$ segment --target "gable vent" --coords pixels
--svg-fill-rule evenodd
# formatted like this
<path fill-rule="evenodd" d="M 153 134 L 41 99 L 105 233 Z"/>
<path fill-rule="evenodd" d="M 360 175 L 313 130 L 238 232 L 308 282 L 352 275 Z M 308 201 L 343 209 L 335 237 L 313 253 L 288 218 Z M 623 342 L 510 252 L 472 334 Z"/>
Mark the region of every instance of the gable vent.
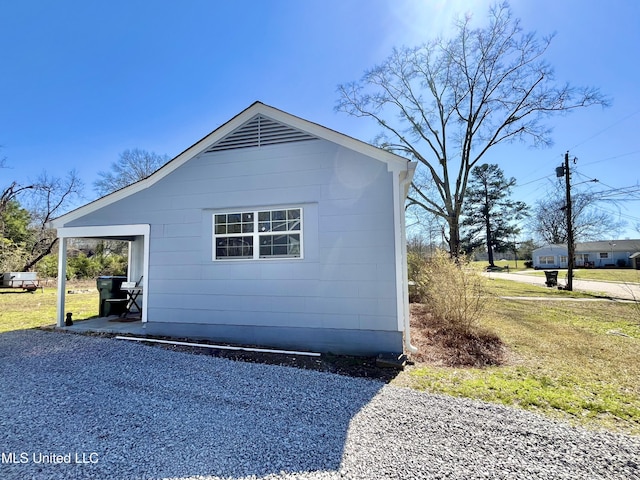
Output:
<path fill-rule="evenodd" d="M 280 123 L 261 115 L 257 115 L 247 122 L 206 150 L 207 153 L 234 149 L 254 147 L 303 141 L 316 139 L 317 138 L 307 133 L 289 126 Z"/>

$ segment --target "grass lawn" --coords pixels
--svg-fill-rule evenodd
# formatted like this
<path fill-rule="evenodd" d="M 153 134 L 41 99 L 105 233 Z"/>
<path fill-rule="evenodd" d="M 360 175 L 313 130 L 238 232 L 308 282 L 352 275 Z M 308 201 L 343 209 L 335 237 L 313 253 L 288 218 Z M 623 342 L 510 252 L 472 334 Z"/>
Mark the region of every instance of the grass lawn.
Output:
<path fill-rule="evenodd" d="M 591 427 L 601 427 L 638 435 L 640 429 L 640 306 L 627 303 L 603 302 L 503 300 L 496 300 L 493 311 L 483 326 L 497 334 L 509 350 L 508 360 L 504 366 L 481 368 L 462 368 L 438 367 L 416 364 L 402 380 L 414 388 L 516 406 Z M 531 296 L 568 297 L 582 297 L 574 293 L 518 284 L 515 289 L 525 288 Z M 490 283 L 499 295 L 505 295 L 503 288 L 508 281 L 495 280 Z"/>
<path fill-rule="evenodd" d="M 574 279 L 604 281 L 624 283 L 640 283 L 640 270 L 630 269 L 576 269 L 574 272 Z M 530 275 L 545 276 L 544 271 L 538 270 L 530 270 Z M 558 278 L 564 278 L 567 274 L 567 269 L 557 269 L 559 272 Z"/>
<path fill-rule="evenodd" d="M 574 279 L 618 282 L 625 283 L 640 283 L 640 270 L 624 268 L 599 268 L 581 269 L 574 269 Z M 516 268 L 514 260 L 497 260 L 494 262 L 497 267 L 502 267 L 509 266 L 509 273 L 520 272 L 532 275 L 544 277 L 544 271 L 524 267 L 524 260 L 518 260 L 518 265 Z M 475 270 L 484 271 L 489 264 L 487 261 L 477 261 L 470 263 Z M 566 278 L 567 269 L 550 269 L 559 271 L 559 278 Z"/>
<path fill-rule="evenodd" d="M 32 293 L 4 289 L 0 290 L 0 333 L 8 331 L 52 325 L 56 323 L 56 307 L 57 301 L 56 288 L 45 287 L 43 293 L 40 289 Z M 99 294 L 94 284 L 93 289 L 84 286 L 81 290 L 90 290 L 90 293 L 66 294 L 66 312 L 72 312 L 74 321 L 97 316 L 99 309 Z M 68 286 L 72 290 L 80 287 Z"/>
<path fill-rule="evenodd" d="M 559 290 L 553 286 L 553 288 L 513 281 L 495 278 L 489 278 L 488 282 L 493 294 L 502 297 L 513 297 L 517 296 L 526 297 L 541 297 L 564 298 L 570 299 L 573 298 L 590 298 L 594 299 L 606 297 L 604 294 L 600 295 L 592 293 L 577 291 L 571 292 L 564 290 Z"/>
<path fill-rule="evenodd" d="M 494 263 L 496 267 L 509 267 L 509 272 L 516 272 L 528 270 L 534 271 L 531 269 L 527 269 L 524 264 L 525 260 L 518 260 L 516 265 L 516 260 L 502 260 L 494 259 Z M 475 261 L 470 263 L 473 268 L 480 271 L 484 271 L 489 265 L 488 261 Z"/>

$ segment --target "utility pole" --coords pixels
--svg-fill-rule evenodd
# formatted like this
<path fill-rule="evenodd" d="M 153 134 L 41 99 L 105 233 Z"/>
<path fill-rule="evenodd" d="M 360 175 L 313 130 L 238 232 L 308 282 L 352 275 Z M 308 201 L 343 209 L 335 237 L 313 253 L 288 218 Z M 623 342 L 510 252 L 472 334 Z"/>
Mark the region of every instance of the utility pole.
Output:
<path fill-rule="evenodd" d="M 575 260 L 575 248 L 573 231 L 572 216 L 571 186 L 570 179 L 569 156 L 568 150 L 565 155 L 564 172 L 566 188 L 566 218 L 567 228 L 568 250 L 568 272 L 566 290 L 571 291 L 573 290 L 573 272 Z"/>

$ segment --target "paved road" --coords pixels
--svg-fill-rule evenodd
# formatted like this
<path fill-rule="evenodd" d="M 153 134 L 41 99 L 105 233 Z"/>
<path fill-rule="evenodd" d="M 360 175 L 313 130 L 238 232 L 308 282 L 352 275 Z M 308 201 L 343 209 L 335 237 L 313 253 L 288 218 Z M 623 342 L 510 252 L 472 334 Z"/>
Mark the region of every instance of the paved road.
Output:
<path fill-rule="evenodd" d="M 574 279 L 573 284 L 574 291 L 581 291 L 598 293 L 602 293 L 612 298 L 640 301 L 640 284 L 631 284 Z M 509 273 L 489 272 L 484 274 L 490 278 L 497 278 L 510 280 L 537 285 L 545 286 L 545 277 L 518 273 Z M 558 283 L 563 286 L 566 282 L 566 273 L 561 271 L 558 276 Z"/>

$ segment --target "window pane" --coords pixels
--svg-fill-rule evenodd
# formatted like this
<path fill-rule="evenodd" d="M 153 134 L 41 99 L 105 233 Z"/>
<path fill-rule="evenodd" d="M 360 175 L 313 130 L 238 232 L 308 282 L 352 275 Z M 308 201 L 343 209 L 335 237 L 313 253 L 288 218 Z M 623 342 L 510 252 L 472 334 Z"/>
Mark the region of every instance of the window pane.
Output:
<path fill-rule="evenodd" d="M 287 229 L 287 222 L 285 221 L 275 221 L 273 222 L 272 223 L 272 231 L 286 231 Z"/>
<path fill-rule="evenodd" d="M 284 210 L 275 210 L 277 211 L 272 211 L 271 214 L 272 220 L 286 220 L 286 211 Z"/>
<path fill-rule="evenodd" d="M 215 228 L 215 233 L 218 234 L 226 234 L 226 226 L 224 225 L 216 225 Z"/>
<path fill-rule="evenodd" d="M 247 236 L 245 237 L 226 237 L 217 239 L 216 244 L 216 258 L 251 258 L 253 255 L 253 236 Z"/>
<path fill-rule="evenodd" d="M 253 213 L 251 212 L 247 213 L 243 213 L 242 216 L 242 222 L 253 222 Z"/>
<path fill-rule="evenodd" d="M 283 257 L 294 258 L 300 256 L 300 234 L 294 234 L 292 235 L 287 234 L 283 235 L 266 235 L 260 237 L 260 257 Z"/>
<path fill-rule="evenodd" d="M 288 222 L 288 226 L 287 228 L 289 231 L 300 230 L 300 220 L 289 220 Z"/>
<path fill-rule="evenodd" d="M 252 233 L 253 231 L 253 223 L 246 223 L 242 224 L 242 233 Z"/>
<path fill-rule="evenodd" d="M 287 217 L 289 220 L 298 219 L 300 218 L 300 209 L 297 209 L 293 210 L 288 210 L 287 215 Z"/>
<path fill-rule="evenodd" d="M 259 231 L 261 232 L 265 232 L 270 231 L 270 222 L 260 222 L 259 225 Z"/>
<path fill-rule="evenodd" d="M 270 212 L 268 211 L 263 211 L 258 213 L 258 220 L 261 221 L 270 221 Z"/>
<path fill-rule="evenodd" d="M 299 234 L 295 234 L 293 235 L 289 235 L 289 251 L 288 253 L 293 256 L 300 256 L 300 238 Z"/>
<path fill-rule="evenodd" d="M 222 214 L 218 215 L 215 215 L 215 224 L 222 224 L 226 223 L 226 215 Z"/>
<path fill-rule="evenodd" d="M 239 224 L 229 224 L 227 229 L 227 233 L 232 234 L 237 233 L 241 233 L 241 225 Z"/>

